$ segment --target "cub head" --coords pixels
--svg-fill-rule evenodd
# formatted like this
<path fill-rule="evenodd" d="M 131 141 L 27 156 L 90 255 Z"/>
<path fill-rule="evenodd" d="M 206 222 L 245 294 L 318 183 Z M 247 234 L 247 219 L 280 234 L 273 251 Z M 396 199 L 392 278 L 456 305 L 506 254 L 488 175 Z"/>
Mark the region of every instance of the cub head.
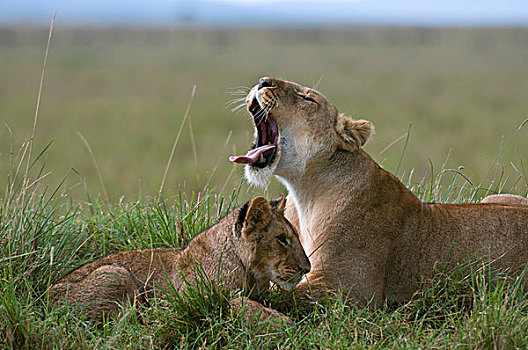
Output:
<path fill-rule="evenodd" d="M 352 120 L 338 112 L 337 108 L 321 93 L 313 89 L 295 83 L 274 78 L 265 77 L 260 79 L 258 84 L 252 88 L 246 98 L 248 111 L 252 115 L 255 127 L 255 142 L 253 148 L 244 156 L 236 156 L 230 157 L 230 161 L 237 163 L 245 164 L 245 175 L 250 183 L 260 186 L 265 186 L 273 174 L 286 179 L 293 180 L 301 174 L 309 163 L 315 164 L 319 161 L 327 159 L 338 149 L 353 152 L 366 143 L 372 131 L 372 123 L 364 120 Z"/>
<path fill-rule="evenodd" d="M 239 253 L 247 266 L 250 276 L 254 278 L 260 287 L 266 288 L 270 281 L 287 289 L 293 288 L 299 282 L 303 275 L 310 271 L 311 265 L 301 245 L 297 231 L 293 226 L 284 216 L 286 198 L 282 196 L 276 200 L 269 202 L 263 197 L 258 196 L 241 208 L 237 224 L 242 243 L 239 248 Z"/>

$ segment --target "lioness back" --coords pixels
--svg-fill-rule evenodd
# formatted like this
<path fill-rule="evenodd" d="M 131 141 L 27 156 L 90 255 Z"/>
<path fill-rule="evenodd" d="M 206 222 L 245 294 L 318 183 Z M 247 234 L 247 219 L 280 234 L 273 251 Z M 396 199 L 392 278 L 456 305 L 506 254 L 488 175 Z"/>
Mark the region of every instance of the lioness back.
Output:
<path fill-rule="evenodd" d="M 205 277 L 209 280 L 221 283 L 226 288 L 234 291 L 239 290 L 268 289 L 270 281 L 289 288 L 295 285 L 303 275 L 310 270 L 310 264 L 299 241 L 298 232 L 284 217 L 285 199 L 283 195 L 280 200 L 269 202 L 262 197 L 258 197 L 229 213 L 227 217 L 198 235 L 185 248 L 164 248 L 124 251 L 96 260 L 69 273 L 49 289 L 50 297 L 54 301 L 66 300 L 86 304 L 84 308 L 89 318 L 100 322 L 104 314 L 115 314 L 123 303 L 143 301 L 154 296 L 161 296 L 169 291 L 169 283 L 177 291 Z"/>

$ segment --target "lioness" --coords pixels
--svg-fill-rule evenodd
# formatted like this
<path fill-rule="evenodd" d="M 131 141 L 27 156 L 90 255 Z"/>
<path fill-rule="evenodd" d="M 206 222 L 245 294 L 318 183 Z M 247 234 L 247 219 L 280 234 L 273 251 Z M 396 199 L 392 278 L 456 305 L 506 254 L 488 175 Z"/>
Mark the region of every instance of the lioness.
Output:
<path fill-rule="evenodd" d="M 250 90 L 246 100 L 256 128 L 254 148 L 245 155 L 229 158 L 233 162 L 245 164 L 245 176 L 250 183 L 263 187 L 274 174 L 285 185 L 292 200 L 287 205 L 286 216 L 300 228 L 301 242 L 310 257 L 312 269 L 298 288 L 315 298 L 328 291 L 332 292 L 344 287 L 356 303 L 378 305 L 385 299 L 399 302 L 408 300 L 419 287 L 423 278 L 431 276 L 435 263 L 447 259 L 454 262 L 475 257 L 495 258 L 497 267 L 517 268 L 528 262 L 528 207 L 493 204 L 424 204 L 406 188 L 395 176 L 380 168 L 362 148 L 372 132 L 372 123 L 365 120 L 352 120 L 344 115 L 318 91 L 295 83 L 272 78 L 263 78 Z"/>
<path fill-rule="evenodd" d="M 124 251 L 96 260 L 71 272 L 50 288 L 50 296 L 53 302 L 66 299 L 71 302 L 87 303 L 86 310 L 88 318 L 100 322 L 104 314 L 115 314 L 120 308 L 120 304 L 127 301 L 132 303 L 152 296 L 155 286 L 167 293 L 168 288 L 167 283 L 171 283 L 177 291 L 186 287 L 185 280 L 192 284 L 203 276 L 196 273 L 198 264 L 201 271 L 205 272 L 209 280 L 223 283 L 224 287 L 234 291 L 259 289 L 264 290 L 269 288 L 270 281 L 291 289 L 310 268 L 310 263 L 300 243 L 297 230 L 283 217 L 286 199 L 283 195 L 279 200 L 268 202 L 264 197 L 257 197 L 228 214 L 226 218 L 193 238 L 185 248 L 152 249 Z M 275 317 L 278 313 L 247 299 L 242 303 L 240 299 L 234 299 L 232 306 L 239 309 L 247 302 L 249 311 L 262 311 L 263 319 Z"/>

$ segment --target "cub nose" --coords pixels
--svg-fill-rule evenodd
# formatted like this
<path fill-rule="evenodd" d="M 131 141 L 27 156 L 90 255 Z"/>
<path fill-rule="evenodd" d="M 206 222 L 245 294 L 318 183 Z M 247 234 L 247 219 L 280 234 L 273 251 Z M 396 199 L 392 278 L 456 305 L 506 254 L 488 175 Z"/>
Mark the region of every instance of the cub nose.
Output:
<path fill-rule="evenodd" d="M 259 78 L 259 83 L 258 88 L 259 90 L 266 87 L 272 87 L 273 85 L 271 81 L 269 79 L 265 78 L 261 78 L 260 80 Z"/>

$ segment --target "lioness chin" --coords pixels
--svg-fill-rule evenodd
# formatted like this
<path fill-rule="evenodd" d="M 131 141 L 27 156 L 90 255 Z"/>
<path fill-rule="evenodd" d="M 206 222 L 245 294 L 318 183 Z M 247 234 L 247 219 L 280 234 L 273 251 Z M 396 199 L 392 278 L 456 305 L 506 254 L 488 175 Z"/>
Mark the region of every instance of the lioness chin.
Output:
<path fill-rule="evenodd" d="M 255 125 L 255 147 L 245 155 L 229 158 L 233 162 L 245 164 L 245 176 L 251 184 L 264 186 L 274 174 L 287 188 L 291 199 L 287 204 L 286 215 L 300 230 L 301 241 L 310 258 L 312 269 L 298 288 L 313 298 L 344 288 L 357 303 L 379 305 L 385 299 L 396 301 L 407 301 L 419 287 L 423 279 L 431 276 L 436 263 L 447 259 L 452 262 L 478 257 L 494 259 L 494 265 L 500 268 L 517 269 L 528 262 L 528 207 L 497 204 L 427 204 L 420 201 L 393 175 L 380 168 L 362 148 L 372 132 L 372 123 L 364 120 L 353 120 L 340 113 L 334 105 L 318 91 L 295 83 L 272 78 L 262 78 L 247 96 L 247 106 Z"/>
<path fill-rule="evenodd" d="M 173 290 L 169 284 L 177 291 L 204 278 L 222 284 L 226 288 L 233 291 L 244 291 L 246 295 L 257 290 L 267 290 L 271 282 L 287 288 L 293 288 L 303 275 L 310 270 L 310 263 L 300 243 L 297 230 L 285 219 L 284 214 L 286 198 L 282 195 L 279 200 L 268 202 L 264 197 L 258 197 L 229 213 L 226 218 L 198 235 L 184 248 L 150 249 L 126 251 L 118 253 L 96 260 L 69 273 L 49 289 L 51 301 L 57 302 L 66 299 L 70 302 L 82 303 L 89 319 L 100 322 L 104 314 L 112 315 L 118 312 L 123 302 L 143 301 L 154 296 L 155 289 L 159 290 L 158 296 Z M 243 313 L 251 318 L 259 311 L 261 319 L 287 319 L 286 317 L 252 300 L 241 298 L 232 300 L 231 305 L 238 310 L 247 305 Z"/>

